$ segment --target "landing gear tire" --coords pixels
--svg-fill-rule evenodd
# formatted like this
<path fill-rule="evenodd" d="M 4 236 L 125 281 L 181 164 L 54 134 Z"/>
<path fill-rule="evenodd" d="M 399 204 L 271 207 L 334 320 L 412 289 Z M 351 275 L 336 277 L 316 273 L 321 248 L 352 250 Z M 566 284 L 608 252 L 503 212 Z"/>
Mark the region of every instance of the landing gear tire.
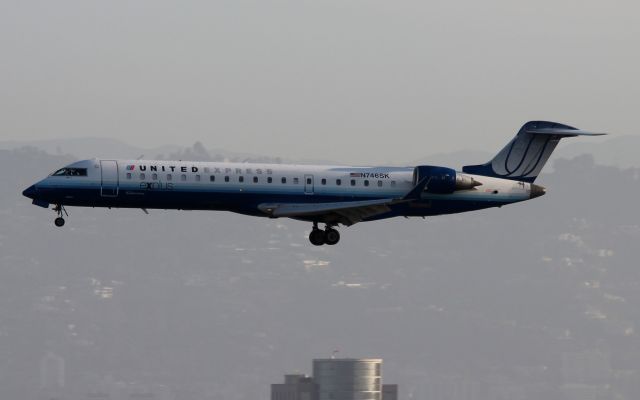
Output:
<path fill-rule="evenodd" d="M 325 242 L 325 232 L 319 229 L 315 228 L 314 228 L 309 235 L 309 240 L 312 244 L 316 246 L 320 246 L 324 244 Z"/>
<path fill-rule="evenodd" d="M 69 216 L 65 209 L 63 205 L 59 204 L 52 209 L 57 213 L 58 216 L 54 221 L 55 226 L 60 227 L 64 226 L 65 222 L 63 215 Z"/>
<path fill-rule="evenodd" d="M 340 239 L 340 235 L 338 231 L 334 229 L 329 228 L 325 230 L 324 235 L 324 240 L 325 244 L 330 245 L 334 245 L 338 243 Z"/>

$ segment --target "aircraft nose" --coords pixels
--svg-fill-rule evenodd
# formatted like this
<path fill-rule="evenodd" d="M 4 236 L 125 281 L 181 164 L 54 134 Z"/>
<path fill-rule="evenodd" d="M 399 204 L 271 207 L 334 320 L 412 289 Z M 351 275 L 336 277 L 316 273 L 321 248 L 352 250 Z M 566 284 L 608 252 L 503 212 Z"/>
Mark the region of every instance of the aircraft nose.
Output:
<path fill-rule="evenodd" d="M 531 184 L 530 193 L 530 199 L 531 199 L 542 196 L 546 193 L 546 189 L 542 186 L 537 185 L 535 184 Z"/>
<path fill-rule="evenodd" d="M 27 197 L 28 198 L 35 199 L 35 197 L 37 193 L 37 189 L 35 185 L 32 185 L 30 186 L 22 192 L 23 196 Z"/>

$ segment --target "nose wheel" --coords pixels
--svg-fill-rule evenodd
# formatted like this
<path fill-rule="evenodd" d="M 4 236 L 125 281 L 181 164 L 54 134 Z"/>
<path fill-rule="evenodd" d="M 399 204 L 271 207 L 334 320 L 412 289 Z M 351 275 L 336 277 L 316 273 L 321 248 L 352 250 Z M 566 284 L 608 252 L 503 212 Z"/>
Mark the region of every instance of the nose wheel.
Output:
<path fill-rule="evenodd" d="M 56 205 L 53 210 L 57 213 L 58 217 L 54 219 L 54 225 L 57 227 L 61 227 L 65 225 L 65 220 L 62 215 L 66 215 L 68 218 L 68 214 L 64 206 L 60 205 Z"/>
<path fill-rule="evenodd" d="M 324 230 L 319 229 L 316 222 L 314 223 L 313 228 L 309 235 L 309 240 L 312 244 L 316 246 L 320 246 L 325 244 L 330 245 L 334 245 L 338 243 L 340 239 L 340 235 L 338 231 L 328 225 Z"/>

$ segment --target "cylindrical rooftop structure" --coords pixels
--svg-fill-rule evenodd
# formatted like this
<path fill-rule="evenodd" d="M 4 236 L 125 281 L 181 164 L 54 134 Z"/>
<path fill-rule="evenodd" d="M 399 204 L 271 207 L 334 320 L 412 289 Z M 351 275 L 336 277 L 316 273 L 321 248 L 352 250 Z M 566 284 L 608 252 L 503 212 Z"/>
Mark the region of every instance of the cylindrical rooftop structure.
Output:
<path fill-rule="evenodd" d="M 313 379 L 317 385 L 318 395 L 318 400 L 382 400 L 382 395 L 381 391 L 382 387 L 381 377 L 382 371 L 382 359 L 313 359 Z"/>

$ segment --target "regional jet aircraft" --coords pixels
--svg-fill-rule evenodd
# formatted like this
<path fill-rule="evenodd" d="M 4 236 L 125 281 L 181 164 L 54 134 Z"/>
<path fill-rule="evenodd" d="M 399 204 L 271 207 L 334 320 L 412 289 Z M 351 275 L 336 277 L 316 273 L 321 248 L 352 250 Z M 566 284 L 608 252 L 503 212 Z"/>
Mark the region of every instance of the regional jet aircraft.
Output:
<path fill-rule="evenodd" d="M 51 205 L 57 214 L 55 226 L 64 226 L 65 206 L 154 209 L 203 210 L 222 210 L 255 216 L 274 218 L 286 217 L 310 222 L 314 225 L 308 238 L 313 245 L 335 245 L 341 238 L 336 226 L 401 216 L 408 217 L 421 217 L 462 212 L 501 206 L 545 195 L 545 188 L 533 183 L 560 140 L 565 137 L 601 135 L 558 123 L 542 121 L 532 121 L 525 124 L 511 141 L 487 164 L 463 166 L 461 173 L 447 167 L 423 165 L 411 167 L 368 167 L 169 161 L 96 159 L 75 162 L 60 169 L 25 190 L 23 195 L 34 200 L 33 204 L 47 208 Z"/>

